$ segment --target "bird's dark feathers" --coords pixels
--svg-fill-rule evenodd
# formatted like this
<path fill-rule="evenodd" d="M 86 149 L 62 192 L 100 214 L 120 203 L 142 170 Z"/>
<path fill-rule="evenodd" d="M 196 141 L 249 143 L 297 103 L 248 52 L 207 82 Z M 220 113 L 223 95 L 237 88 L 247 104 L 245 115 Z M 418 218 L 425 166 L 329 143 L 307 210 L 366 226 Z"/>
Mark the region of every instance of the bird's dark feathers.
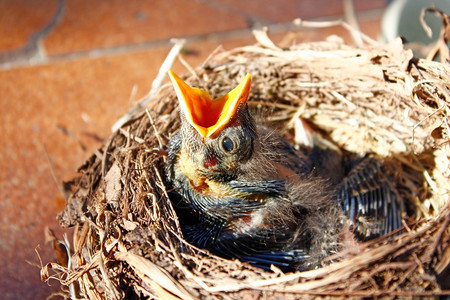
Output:
<path fill-rule="evenodd" d="M 392 180 L 388 177 L 380 162 L 371 157 L 365 157 L 353 162 L 353 167 L 347 176 L 338 187 L 337 194 L 337 198 L 346 216 L 351 228 L 359 239 L 364 240 L 383 235 L 401 227 L 400 209 L 398 203 L 398 196 L 395 189 L 392 184 Z"/>
<path fill-rule="evenodd" d="M 241 181 L 233 180 L 227 183 L 231 188 L 247 193 L 254 195 L 263 195 L 267 197 L 281 197 L 286 194 L 286 189 L 285 182 L 282 180 L 257 181 L 247 182 L 249 181 Z"/>

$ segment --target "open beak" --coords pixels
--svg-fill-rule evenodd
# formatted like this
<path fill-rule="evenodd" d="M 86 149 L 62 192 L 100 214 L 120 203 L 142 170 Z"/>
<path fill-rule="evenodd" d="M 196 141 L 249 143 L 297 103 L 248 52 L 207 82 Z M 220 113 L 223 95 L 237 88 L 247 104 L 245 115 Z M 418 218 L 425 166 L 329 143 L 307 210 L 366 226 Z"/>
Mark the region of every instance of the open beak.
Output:
<path fill-rule="evenodd" d="M 239 107 L 246 104 L 249 93 L 251 81 L 251 77 L 248 73 L 240 84 L 230 92 L 223 96 L 212 100 L 208 92 L 197 88 L 192 88 L 188 85 L 172 71 L 168 71 L 178 98 L 181 110 L 190 124 L 199 132 L 202 137 L 215 138 L 225 128 L 236 113 Z"/>

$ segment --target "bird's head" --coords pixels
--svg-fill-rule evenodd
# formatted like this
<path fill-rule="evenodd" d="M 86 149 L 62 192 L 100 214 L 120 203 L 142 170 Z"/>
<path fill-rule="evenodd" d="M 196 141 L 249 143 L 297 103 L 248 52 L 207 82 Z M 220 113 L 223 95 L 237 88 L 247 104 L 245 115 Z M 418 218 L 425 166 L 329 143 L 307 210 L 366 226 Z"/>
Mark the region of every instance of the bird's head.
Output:
<path fill-rule="evenodd" d="M 223 96 L 212 100 L 209 93 L 198 88 L 193 88 L 188 85 L 173 72 L 169 70 L 169 74 L 178 98 L 182 123 L 181 130 L 182 148 L 188 155 L 194 166 L 206 172 L 219 174 L 225 178 L 230 174 L 236 173 L 239 168 L 239 164 L 246 162 L 252 155 L 254 141 L 256 137 L 255 123 L 248 110 L 247 99 L 249 95 L 251 77 L 248 73 L 237 87 Z"/>

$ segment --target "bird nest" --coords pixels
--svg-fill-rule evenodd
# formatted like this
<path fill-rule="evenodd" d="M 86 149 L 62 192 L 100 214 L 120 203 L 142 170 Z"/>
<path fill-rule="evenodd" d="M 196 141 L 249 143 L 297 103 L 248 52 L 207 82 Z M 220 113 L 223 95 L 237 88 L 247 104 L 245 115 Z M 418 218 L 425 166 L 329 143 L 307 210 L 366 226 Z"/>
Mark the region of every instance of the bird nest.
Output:
<path fill-rule="evenodd" d="M 171 84 L 162 85 L 144 110 L 137 110 L 79 170 L 79 176 L 64 185 L 68 196 L 66 208 L 59 216 L 62 227 L 73 227 L 73 242 L 52 240 L 59 260 L 43 267 L 41 273 L 43 280 L 56 279 L 62 284 L 64 293 L 72 298 L 107 299 L 135 298 L 184 299 L 210 298 L 227 299 L 278 297 L 293 299 L 301 295 L 362 296 L 434 296 L 448 293 L 450 220 L 449 194 L 450 186 L 449 155 L 450 65 L 415 58 L 398 43 L 357 47 L 348 46 L 336 38 L 321 42 L 298 44 L 281 50 L 260 33 L 257 44 L 225 51 L 218 48 L 202 65 L 182 76 L 187 83 L 209 91 L 212 97 L 220 96 L 234 88 L 247 72 L 253 77 L 248 106 L 260 122 L 279 131 L 287 140 L 294 141 L 295 119 L 303 118 L 344 151 L 354 153 L 372 153 L 380 158 L 396 185 L 405 205 L 404 227 L 395 234 L 363 243 L 357 249 L 329 257 L 322 268 L 301 272 L 284 273 L 275 268 L 268 272 L 237 260 L 224 259 L 192 246 L 183 240 L 178 220 L 169 198 L 164 171 L 166 143 L 180 128 L 178 103 Z"/>

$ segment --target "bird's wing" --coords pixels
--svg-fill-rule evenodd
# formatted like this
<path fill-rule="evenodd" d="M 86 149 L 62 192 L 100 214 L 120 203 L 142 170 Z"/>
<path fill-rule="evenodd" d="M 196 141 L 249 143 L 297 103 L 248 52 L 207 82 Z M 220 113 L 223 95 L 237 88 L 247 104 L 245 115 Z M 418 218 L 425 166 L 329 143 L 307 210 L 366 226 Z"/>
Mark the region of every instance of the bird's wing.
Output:
<path fill-rule="evenodd" d="M 308 262 L 308 256 L 305 250 L 300 249 L 290 250 L 276 250 L 284 248 L 286 240 L 278 234 L 268 232 L 262 229 L 261 232 L 253 231 L 250 236 L 248 233 L 228 232 L 222 232 L 221 237 L 209 245 L 209 249 L 213 252 L 223 257 L 230 258 L 237 258 L 242 261 L 247 262 L 254 266 L 270 270 L 271 264 L 284 271 L 290 271 L 298 269 L 307 269 Z M 290 232 L 287 228 L 285 232 Z"/>
<path fill-rule="evenodd" d="M 304 267 L 304 268 L 298 266 L 303 266 L 308 257 L 306 253 L 302 250 L 289 250 L 285 251 L 276 251 L 261 253 L 255 253 L 249 256 L 245 255 L 240 255 L 239 258 L 241 260 L 247 262 L 252 265 L 266 270 L 270 270 L 272 264 L 283 271 L 302 270 L 308 268 Z"/>
<path fill-rule="evenodd" d="M 300 249 L 292 250 L 276 250 L 283 248 L 290 234 L 289 228 L 280 229 L 278 233 L 272 230 L 268 230 L 264 227 L 253 228 L 250 232 L 242 232 L 237 230 L 231 225 L 220 221 L 220 220 L 201 215 L 198 223 L 194 225 L 183 226 L 183 234 L 187 241 L 201 248 L 205 248 L 217 255 L 227 258 L 236 258 L 247 263 L 270 271 L 271 264 L 284 271 L 290 271 L 298 269 L 308 269 L 308 256 L 305 250 Z"/>
<path fill-rule="evenodd" d="M 386 234 L 402 226 L 397 192 L 393 186 L 392 180 L 386 174 L 380 162 L 371 157 L 365 157 L 356 162 L 337 189 L 337 198 L 340 203 L 349 223 L 351 229 L 357 238 L 363 240 L 368 239 Z"/>

